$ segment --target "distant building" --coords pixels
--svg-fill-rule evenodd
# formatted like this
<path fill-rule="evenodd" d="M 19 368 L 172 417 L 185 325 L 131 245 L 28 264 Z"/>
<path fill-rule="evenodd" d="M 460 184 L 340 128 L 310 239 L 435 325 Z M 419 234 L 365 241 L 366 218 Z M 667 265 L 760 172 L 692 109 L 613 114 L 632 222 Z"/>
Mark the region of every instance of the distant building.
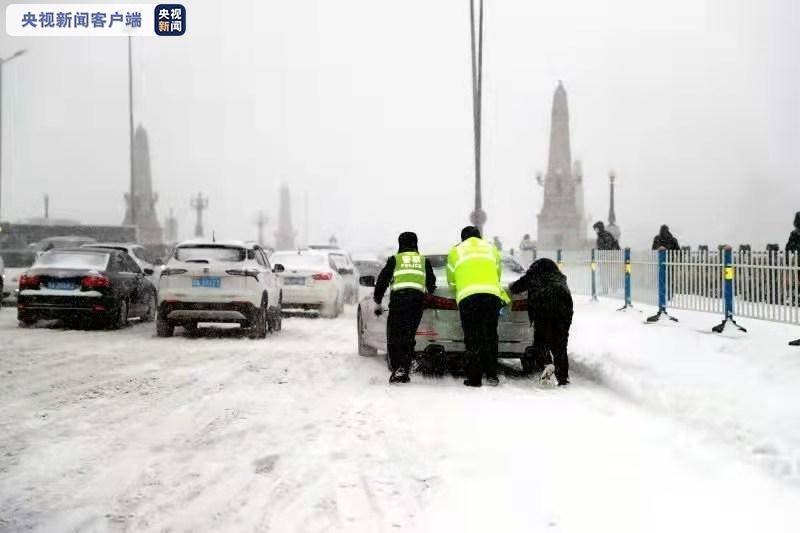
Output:
<path fill-rule="evenodd" d="M 560 81 L 554 95 L 551 119 L 551 128 L 548 169 L 543 181 L 544 191 L 544 200 L 542 209 L 538 216 L 538 230 L 537 247 L 542 250 L 563 249 L 581 249 L 587 244 L 587 223 L 583 209 L 583 178 L 580 163 L 576 161 L 574 168 L 571 155 L 567 93 Z"/>
<path fill-rule="evenodd" d="M 139 229 L 139 236 L 142 243 L 148 245 L 155 245 L 162 244 L 163 240 L 162 230 L 155 209 L 155 205 L 158 199 L 158 195 L 153 193 L 148 140 L 146 131 L 140 124 L 135 131 L 133 141 L 133 178 L 135 190 L 135 198 L 131 199 L 130 191 L 125 196 L 127 206 L 123 225 L 136 225 Z M 135 221 L 131 215 L 131 204 L 133 200 L 135 208 Z"/>
<path fill-rule="evenodd" d="M 279 250 L 295 249 L 295 239 L 296 233 L 292 225 L 291 208 L 291 200 L 288 185 L 285 184 L 281 187 L 280 196 L 278 226 L 275 236 L 275 248 Z"/>

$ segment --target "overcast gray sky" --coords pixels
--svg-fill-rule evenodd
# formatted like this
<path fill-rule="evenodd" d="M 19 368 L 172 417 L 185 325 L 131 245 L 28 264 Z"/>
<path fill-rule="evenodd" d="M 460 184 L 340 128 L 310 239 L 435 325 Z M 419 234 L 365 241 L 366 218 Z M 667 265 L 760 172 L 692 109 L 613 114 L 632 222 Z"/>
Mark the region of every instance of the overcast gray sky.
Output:
<path fill-rule="evenodd" d="M 456 240 L 472 206 L 472 139 L 468 17 L 468 0 L 297 0 L 187 1 L 189 31 L 185 37 L 134 39 L 135 117 L 148 129 L 160 219 L 174 206 L 182 237 L 190 237 L 193 224 L 188 197 L 200 190 L 211 198 L 206 224 L 221 237 L 254 239 L 256 213 L 263 208 L 276 220 L 279 184 L 288 182 L 293 191 L 295 225 L 303 235 L 303 194 L 309 193 L 311 241 L 325 240 L 333 232 L 346 247 L 363 248 L 392 244 L 399 230 L 415 229 L 427 248 L 443 248 Z M 536 171 L 546 169 L 551 96 L 560 78 L 569 92 L 573 154 L 583 161 L 588 212 L 596 219 L 608 216 L 607 174 L 612 168 L 618 175 L 618 216 L 624 245 L 646 248 L 661 223 L 669 223 L 682 243 L 785 242 L 795 210 L 800 208 L 800 2 L 793 0 L 673 0 L 659 3 L 639 0 L 564 0 L 557 2 L 486 0 L 484 79 L 484 167 L 487 232 L 515 245 L 523 233 L 534 233 L 543 191 L 534 182 Z M 95 223 L 121 223 L 128 180 L 126 40 L 110 38 L 11 38 L 2 31 L 0 57 L 25 47 L 29 54 L 3 67 L 3 216 L 12 220 L 40 215 L 43 193 L 51 194 L 52 214 Z"/>

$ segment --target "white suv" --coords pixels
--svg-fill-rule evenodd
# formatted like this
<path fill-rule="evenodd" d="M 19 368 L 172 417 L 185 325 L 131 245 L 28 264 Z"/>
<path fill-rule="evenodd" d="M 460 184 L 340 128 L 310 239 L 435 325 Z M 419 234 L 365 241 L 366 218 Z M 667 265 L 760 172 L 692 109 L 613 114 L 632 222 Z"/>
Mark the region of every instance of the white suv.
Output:
<path fill-rule="evenodd" d="M 232 242 L 186 241 L 177 246 L 160 276 L 158 298 L 157 336 L 168 337 L 173 334 L 175 325 L 179 325 L 191 331 L 197 328 L 198 323 L 213 322 L 237 323 L 253 338 L 264 338 L 268 332 L 281 330 L 281 295 L 277 279 L 262 248 L 256 244 Z"/>

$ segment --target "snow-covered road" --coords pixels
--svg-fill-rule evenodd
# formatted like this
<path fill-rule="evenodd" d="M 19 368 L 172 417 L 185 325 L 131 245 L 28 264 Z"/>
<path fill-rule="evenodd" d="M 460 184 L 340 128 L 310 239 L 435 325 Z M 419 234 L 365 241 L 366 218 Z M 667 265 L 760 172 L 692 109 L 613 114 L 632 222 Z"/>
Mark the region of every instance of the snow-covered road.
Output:
<path fill-rule="evenodd" d="M 569 390 L 542 389 L 532 380 L 503 378 L 499 388 L 466 389 L 457 378 L 432 379 L 415 375 L 410 386 L 388 386 L 384 360 L 357 356 L 352 311 L 338 320 L 285 319 L 283 331 L 260 342 L 226 334 L 158 339 L 150 323 L 116 331 L 17 330 L 13 310 L 0 310 L 0 530 L 83 531 L 388 531 L 707 532 L 800 531 L 800 488 L 743 457 L 736 448 L 643 401 L 643 405 L 577 373 Z M 574 333 L 578 350 L 592 331 L 577 319 Z"/>

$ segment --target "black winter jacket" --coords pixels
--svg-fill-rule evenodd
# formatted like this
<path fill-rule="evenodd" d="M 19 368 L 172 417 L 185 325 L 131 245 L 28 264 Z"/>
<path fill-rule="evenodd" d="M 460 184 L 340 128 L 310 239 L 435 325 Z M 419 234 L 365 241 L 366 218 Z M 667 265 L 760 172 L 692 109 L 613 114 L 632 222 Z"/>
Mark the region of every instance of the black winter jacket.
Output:
<path fill-rule="evenodd" d="M 606 230 L 601 230 L 597 235 L 596 246 L 598 250 L 620 250 L 620 245 L 612 234 Z"/>
<path fill-rule="evenodd" d="M 534 262 L 523 276 L 512 284 L 508 290 L 513 294 L 517 294 L 527 291 L 529 320 L 534 323 L 538 320 L 554 320 L 566 325 L 571 324 L 573 313 L 573 302 L 566 278 L 551 259 L 543 258 Z"/>

